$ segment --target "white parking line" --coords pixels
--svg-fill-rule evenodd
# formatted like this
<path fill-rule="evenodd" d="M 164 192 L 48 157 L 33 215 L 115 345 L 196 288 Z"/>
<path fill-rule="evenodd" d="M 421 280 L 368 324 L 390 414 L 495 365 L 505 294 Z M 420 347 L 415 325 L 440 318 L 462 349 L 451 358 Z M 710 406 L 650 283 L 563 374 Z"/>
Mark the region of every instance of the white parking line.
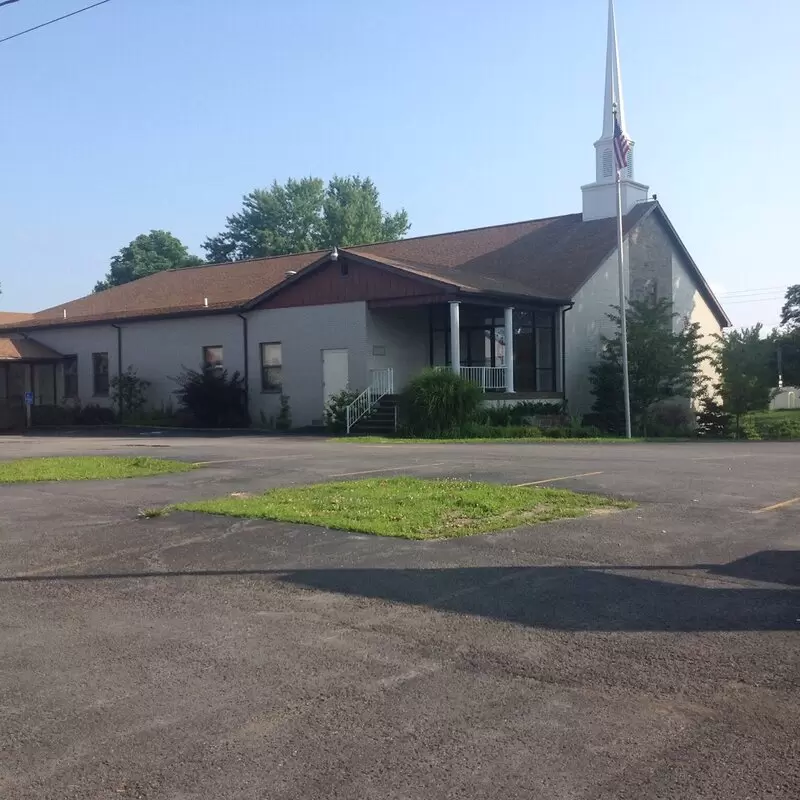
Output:
<path fill-rule="evenodd" d="M 289 455 L 277 455 L 257 457 L 251 457 L 217 460 L 192 462 L 194 466 L 201 466 L 221 464 L 257 461 L 268 461 L 284 459 L 289 459 L 306 458 L 311 457 L 311 454 L 293 454 Z"/>
<path fill-rule="evenodd" d="M 758 514 L 763 513 L 788 507 L 797 503 L 800 502 L 800 497 L 796 497 L 791 499 L 758 509 L 751 513 Z"/>
<path fill-rule="evenodd" d="M 538 485 L 548 483 L 598 475 L 603 474 L 602 470 L 601 471 L 592 472 L 567 476 L 556 477 L 548 479 L 524 483 L 516 484 L 515 488 Z"/>
<path fill-rule="evenodd" d="M 370 474 L 376 473 L 396 471 L 410 470 L 441 466 L 445 464 L 445 462 L 438 462 L 434 463 L 414 465 L 397 466 L 371 470 L 333 474 L 329 476 L 330 478 Z"/>

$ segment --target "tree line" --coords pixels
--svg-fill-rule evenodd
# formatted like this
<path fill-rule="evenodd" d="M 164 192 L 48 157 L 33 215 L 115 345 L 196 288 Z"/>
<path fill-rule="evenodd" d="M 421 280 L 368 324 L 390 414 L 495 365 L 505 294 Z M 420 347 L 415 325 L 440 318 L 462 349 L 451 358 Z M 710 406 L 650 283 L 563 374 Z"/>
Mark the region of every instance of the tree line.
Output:
<path fill-rule="evenodd" d="M 785 386 L 800 385 L 800 288 L 800 284 L 787 288 L 779 327 L 764 337 L 762 325 L 724 331 L 712 342 L 704 341 L 698 324 L 678 317 L 668 300 L 632 300 L 627 307 L 628 358 L 632 422 L 637 433 L 643 435 L 681 432 L 693 426 L 693 413 L 684 400 L 691 397 L 700 408 L 699 423 L 709 433 L 724 435 L 730 428 L 738 437 L 744 415 L 768 408 L 781 375 Z M 603 348 L 599 361 L 591 370 L 590 378 L 594 395 L 593 420 L 600 428 L 620 433 L 624 430 L 622 347 L 619 308 L 608 315 L 616 327 L 615 336 L 603 338 Z"/>
<path fill-rule="evenodd" d="M 411 227 L 405 209 L 390 213 L 382 207 L 378 190 L 371 178 L 352 175 L 332 177 L 326 184 L 321 178 L 288 179 L 283 185 L 275 181 L 269 189 L 255 189 L 243 197 L 241 210 L 228 217 L 224 228 L 219 234 L 206 238 L 202 245 L 206 258 L 194 254 L 176 237 L 166 230 L 152 230 L 135 238 L 112 258 L 105 278 L 95 284 L 94 291 L 98 292 L 165 270 L 288 254 L 402 238 Z"/>

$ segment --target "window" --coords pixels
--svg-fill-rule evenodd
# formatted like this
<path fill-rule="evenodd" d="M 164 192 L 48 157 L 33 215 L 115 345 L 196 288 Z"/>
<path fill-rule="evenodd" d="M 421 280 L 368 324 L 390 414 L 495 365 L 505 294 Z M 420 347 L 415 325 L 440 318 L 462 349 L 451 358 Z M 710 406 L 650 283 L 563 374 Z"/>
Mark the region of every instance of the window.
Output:
<path fill-rule="evenodd" d="M 281 343 L 277 342 L 271 343 L 261 343 L 260 347 L 261 357 L 261 373 L 262 391 L 269 392 L 277 392 L 281 391 L 283 386 L 282 377 L 282 348 Z"/>
<path fill-rule="evenodd" d="M 107 352 L 92 353 L 93 377 L 93 395 L 97 397 L 107 397 L 109 393 L 109 358 Z"/>
<path fill-rule="evenodd" d="M 349 273 L 349 264 L 345 261 L 340 261 L 340 275 L 343 277 L 347 277 Z"/>
<path fill-rule="evenodd" d="M 78 387 L 78 361 L 77 356 L 68 356 L 63 363 L 63 374 L 64 378 L 63 389 L 64 399 L 74 399 L 79 396 Z"/>
<path fill-rule="evenodd" d="M 221 369 L 223 366 L 223 346 L 205 346 L 203 349 L 203 366 L 207 369 Z"/>

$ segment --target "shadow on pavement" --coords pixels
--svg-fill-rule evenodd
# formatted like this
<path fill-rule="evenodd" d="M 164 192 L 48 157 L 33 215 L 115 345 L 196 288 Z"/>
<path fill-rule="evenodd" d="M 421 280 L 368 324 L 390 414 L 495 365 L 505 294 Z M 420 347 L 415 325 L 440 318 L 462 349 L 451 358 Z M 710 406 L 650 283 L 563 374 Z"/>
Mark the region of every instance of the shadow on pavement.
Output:
<path fill-rule="evenodd" d="M 192 577 L 231 577 L 264 576 L 306 588 L 481 617 L 533 627 L 565 631 L 710 631 L 799 630 L 797 607 L 798 593 L 790 589 L 734 586 L 711 587 L 689 582 L 693 578 L 679 572 L 703 570 L 765 581 L 781 582 L 780 576 L 788 575 L 787 583 L 794 584 L 800 551 L 765 551 L 727 565 L 549 567 L 475 567 L 432 569 L 229 569 L 134 572 L 94 574 L 30 575 L 0 577 L 0 583 Z M 668 582 L 647 574 L 659 570 L 670 570 Z"/>
<path fill-rule="evenodd" d="M 775 550 L 765 550 L 753 554 L 725 565 L 716 565 L 709 567 L 710 571 L 720 574 L 745 579 L 779 583 L 796 586 L 800 586 L 800 550 L 779 551 Z"/>

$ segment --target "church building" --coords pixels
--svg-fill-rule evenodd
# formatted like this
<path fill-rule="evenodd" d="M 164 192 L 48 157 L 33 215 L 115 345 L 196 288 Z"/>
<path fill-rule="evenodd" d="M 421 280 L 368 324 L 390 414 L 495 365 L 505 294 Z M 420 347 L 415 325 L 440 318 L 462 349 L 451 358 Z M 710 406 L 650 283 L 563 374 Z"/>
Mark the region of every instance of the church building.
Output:
<path fill-rule="evenodd" d="M 245 377 L 249 415 L 255 424 L 277 417 L 281 395 L 288 396 L 295 427 L 321 424 L 326 399 L 346 387 L 363 394 L 353 413 L 354 423 L 426 367 L 450 368 L 482 386 L 489 403 L 563 399 L 574 416 L 591 411 L 590 370 L 602 350 L 602 336 L 615 333 L 606 315 L 619 302 L 616 163 L 614 154 L 615 110 L 622 132 L 627 132 L 613 0 L 610 0 L 602 130 L 596 143 L 595 180 L 582 187 L 582 209 L 572 214 L 381 243 L 162 272 L 29 315 L 0 314 L 0 430 L 26 424 L 25 401 L 33 401 L 33 420 L 46 417 L 44 407 L 97 404 L 111 406 L 109 379 L 132 366 L 149 384 L 149 407 L 174 406 L 175 377 L 183 368 L 222 367 Z M 620 177 L 627 297 L 668 298 L 681 319 L 699 323 L 703 335 L 709 338 L 731 323 L 658 201 L 635 176 L 636 146 L 631 140 L 628 162 Z"/>

